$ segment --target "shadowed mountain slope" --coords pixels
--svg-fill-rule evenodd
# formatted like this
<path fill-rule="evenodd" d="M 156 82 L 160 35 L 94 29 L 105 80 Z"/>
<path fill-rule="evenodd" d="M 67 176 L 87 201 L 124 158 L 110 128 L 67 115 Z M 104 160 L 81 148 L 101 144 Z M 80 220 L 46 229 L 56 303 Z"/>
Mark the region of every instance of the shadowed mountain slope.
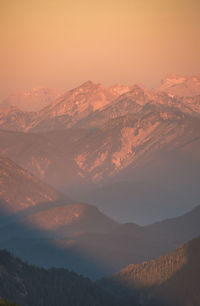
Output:
<path fill-rule="evenodd" d="M 72 272 L 62 269 L 55 269 L 55 268 L 48 270 L 29 265 L 17 258 L 12 256 L 7 251 L 1 250 L 0 253 L 0 296 L 16 302 L 22 306 L 65 306 L 63 305 L 76 306 L 84 305 L 93 306 L 111 306 L 124 305 L 115 298 L 111 296 L 105 291 L 89 280 Z"/>
<path fill-rule="evenodd" d="M 85 204 L 78 204 L 67 208 L 61 207 L 56 209 L 56 213 L 52 215 L 55 210 L 51 209 L 31 216 L 23 222 L 7 226 L 1 229 L 1 234 L 0 247 L 11 250 L 25 260 L 44 267 L 50 267 L 52 266 L 69 268 L 79 273 L 95 278 L 112 274 L 118 271 L 123 267 L 132 263 L 140 263 L 145 260 L 150 260 L 173 250 L 180 244 L 200 235 L 200 226 L 199 222 L 200 214 L 200 207 L 180 217 L 168 220 L 148 226 L 142 227 L 132 223 L 118 225 L 113 221 L 100 214 L 95 208 Z"/>
<path fill-rule="evenodd" d="M 77 203 L 72 205 L 64 204 L 61 205 L 55 204 L 55 207 L 44 206 L 39 210 L 29 212 L 28 216 L 20 220 L 20 222 L 14 223 L 7 226 L 1 229 L 1 233 L 4 241 L 10 239 L 11 239 L 15 236 L 22 238 L 26 238 L 35 237 L 39 238 L 43 237 L 52 239 L 53 238 L 57 238 L 59 239 L 64 238 L 68 239 L 70 236 L 70 239 L 79 235 L 83 235 L 88 232 L 91 233 L 105 233 L 109 232 L 118 226 L 118 223 L 104 215 L 95 207 L 91 205 L 84 203 Z"/>
<path fill-rule="evenodd" d="M 24 221 L 27 226 L 32 226 L 43 230 L 56 232 L 58 236 L 65 235 L 88 232 L 92 232 L 105 233 L 110 231 L 116 227 L 118 223 L 109 218 L 104 215 L 95 207 L 91 205 L 83 203 L 76 203 L 78 204 L 69 205 L 47 209 L 32 215 L 25 219 Z"/>

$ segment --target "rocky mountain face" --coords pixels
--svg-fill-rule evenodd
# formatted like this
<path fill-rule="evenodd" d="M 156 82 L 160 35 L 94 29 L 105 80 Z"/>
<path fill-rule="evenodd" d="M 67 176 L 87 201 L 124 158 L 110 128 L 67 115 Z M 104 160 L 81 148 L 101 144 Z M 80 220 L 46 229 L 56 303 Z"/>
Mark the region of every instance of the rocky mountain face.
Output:
<path fill-rule="evenodd" d="M 26 169 L 45 182 L 52 185 L 61 190 L 66 192 L 72 188 L 77 189 L 77 184 L 80 189 L 83 184 L 83 179 L 79 174 L 79 169 L 73 158 L 74 154 L 79 143 L 80 138 L 87 134 L 87 131 L 77 130 L 73 131 L 69 130 L 54 132 L 43 134 L 19 133 L 14 132 L 2 131 L 0 132 L 1 154 L 3 156 L 8 157 Z"/>
<path fill-rule="evenodd" d="M 148 224 L 158 220 L 162 220 L 167 217 L 169 218 L 182 214 L 198 204 L 199 192 L 199 160 L 197 154 L 199 154 L 199 143 L 189 143 L 170 152 L 164 151 L 156 152 L 150 152 L 150 156 L 144 156 L 140 159 L 123 170 L 118 172 L 115 176 L 110 178 L 103 185 L 97 184 L 92 189 L 81 194 L 82 199 L 87 202 L 92 203 L 107 215 L 111 216 L 120 222 L 135 222 L 142 225 Z"/>
<path fill-rule="evenodd" d="M 5 101 L 1 105 L 7 106 L 6 113 L 2 114 L 1 129 L 41 132 L 42 131 L 59 130 L 74 127 L 88 128 L 100 126 L 110 119 L 132 113 L 137 113 L 146 104 L 163 104 L 170 107 L 175 107 L 184 112 L 199 116 L 200 106 L 199 107 L 200 84 L 198 75 L 190 78 L 179 77 L 175 75 L 168 75 L 157 90 L 149 91 L 137 85 L 131 86 L 115 85 L 105 89 L 101 84 L 96 84 L 90 81 L 88 81 L 76 88 L 69 91 L 62 95 L 54 94 L 49 90 L 44 88 L 38 88 L 34 89 L 28 93 L 24 92 L 19 93 L 14 100 L 20 100 L 20 95 L 29 99 L 37 99 L 41 105 L 44 101 L 49 100 L 43 107 L 38 108 L 36 102 L 24 103 L 28 105 L 36 105 L 29 110 L 36 111 L 36 114 L 29 114 L 27 119 L 22 122 L 21 116 L 27 118 L 26 110 L 24 107 L 19 108 L 21 103 Z M 170 93 L 178 86 L 182 86 L 186 83 L 188 94 Z M 11 109 L 7 108 L 11 105 Z"/>
<path fill-rule="evenodd" d="M 33 113 L 29 113 L 21 111 L 20 109 L 14 106 L 8 107 L 4 107 L 0 105 L 0 127 L 2 130 L 19 131 L 24 131 L 27 129 L 26 128 L 34 117 L 36 115 Z"/>
<path fill-rule="evenodd" d="M 166 149 L 172 149 L 190 141 L 191 137 L 198 138 L 199 135 L 200 121 L 183 113 L 176 109 L 169 109 L 162 105 L 153 105 L 149 104 L 144 106 L 142 110 L 136 114 L 130 114 L 110 120 L 97 130 L 90 134 L 85 142 L 82 142 L 82 146 L 75 157 L 76 162 L 83 176 L 90 176 L 93 181 L 100 181 L 105 177 L 112 177 L 132 164 L 136 163 L 145 156 L 146 158 L 150 156 L 152 152 L 157 152 Z"/>
<path fill-rule="evenodd" d="M 106 89 L 100 84 L 95 84 L 88 80 L 87 82 L 63 95 L 56 101 L 38 113 L 36 120 L 34 120 L 28 128 L 29 131 L 33 131 L 35 132 L 64 129 L 69 128 L 75 125 L 79 121 L 83 118 L 96 111 L 103 108 L 103 107 L 111 102 L 116 97 L 116 93 Z"/>
<path fill-rule="evenodd" d="M 123 269 L 109 280 L 101 280 L 103 287 L 108 288 L 113 291 L 118 295 L 129 295 L 127 296 L 135 295 L 136 299 L 142 305 L 171 305 L 175 306 L 184 305 L 199 305 L 200 299 L 200 266 L 199 262 L 200 250 L 200 238 L 197 238 L 179 247 L 173 252 L 152 261 L 144 262 L 138 265 L 133 264 Z"/>
<path fill-rule="evenodd" d="M 58 98 L 61 94 L 58 90 L 48 88 L 44 87 L 35 87 L 30 90 L 24 91 L 25 90 L 18 91 L 12 94 L 0 103 L 0 106 L 9 107 L 15 107 L 22 111 L 27 112 L 34 112 L 38 111 L 42 109 Z"/>
<path fill-rule="evenodd" d="M 186 77 L 187 76 L 182 76 L 175 74 L 171 73 L 173 74 L 169 74 L 161 81 L 161 85 L 158 88 L 159 91 L 164 91 L 172 95 L 181 96 L 195 96 L 200 94 L 200 74 L 192 76 Z"/>
<path fill-rule="evenodd" d="M 65 156 L 72 160 L 79 173 L 79 177 L 89 178 L 95 182 L 100 181 L 106 177 L 112 177 L 132 164 L 137 164 L 139 160 L 145 156 L 149 156 L 153 153 L 166 149 L 171 151 L 175 148 L 185 145 L 191 141 L 198 141 L 199 133 L 200 121 L 198 117 L 194 117 L 181 111 L 175 107 L 170 107 L 164 104 L 158 104 L 147 103 L 139 110 L 133 112 L 126 110 L 126 114 L 117 115 L 116 118 L 110 119 L 104 124 L 97 129 L 88 132 L 73 130 L 65 133 L 69 136 L 69 142 L 65 144 L 62 138 L 66 136 L 64 132 L 57 132 L 57 137 L 61 140 L 57 150 L 61 150 Z M 31 166 L 26 166 L 26 159 L 34 159 L 40 163 L 39 157 L 34 156 L 37 149 L 33 147 L 32 151 L 27 152 L 27 157 L 23 155 L 23 164 L 18 160 L 16 160 L 19 164 L 35 173 Z M 50 134 L 42 134 L 44 141 L 48 142 L 45 147 L 48 147 L 49 154 L 53 155 L 53 148 L 50 148 L 52 142 Z M 29 139 L 38 138 L 34 135 L 26 136 L 16 135 L 20 140 L 23 139 L 21 146 L 27 146 L 26 142 L 31 143 Z M 6 154 L 10 157 L 10 150 L 9 145 L 2 144 L 2 154 Z M 80 136 L 70 137 L 71 132 L 73 136 L 79 133 L 83 133 Z M 8 142 L 5 137 L 2 133 L 4 140 Z M 18 147 L 21 145 L 17 142 Z M 67 142 L 67 138 L 63 139 Z"/>

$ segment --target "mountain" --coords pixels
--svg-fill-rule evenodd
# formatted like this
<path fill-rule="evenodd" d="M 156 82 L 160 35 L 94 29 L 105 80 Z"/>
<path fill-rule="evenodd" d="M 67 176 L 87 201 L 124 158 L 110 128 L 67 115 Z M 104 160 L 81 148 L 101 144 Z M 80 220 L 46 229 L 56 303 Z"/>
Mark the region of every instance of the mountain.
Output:
<path fill-rule="evenodd" d="M 43 207 L 43 209 L 38 211 L 33 211 L 27 216 L 16 223 L 10 224 L 3 228 L 1 231 L 3 239 L 11 239 L 16 235 L 21 238 L 26 238 L 31 236 L 35 237 L 39 237 L 58 238 L 58 239 L 71 237 L 78 235 L 82 235 L 87 232 L 91 233 L 105 233 L 109 232 L 118 226 L 119 224 L 113 220 L 104 215 L 95 207 L 91 205 L 84 203 L 76 203 L 71 205 L 68 204 L 56 205 L 53 207 Z"/>
<path fill-rule="evenodd" d="M 88 81 L 76 88 L 69 91 L 63 95 L 57 100 L 39 112 L 36 119 L 32 122 L 28 129 L 35 132 L 64 129 L 69 128 L 75 125 L 78 121 L 92 113 L 97 110 L 102 109 L 106 105 L 110 103 L 116 97 L 116 93 L 114 93 L 108 89 L 106 89 L 100 84 L 95 84 L 90 81 Z"/>
<path fill-rule="evenodd" d="M 153 153 L 179 147 L 191 141 L 199 137 L 200 120 L 191 116 L 185 114 L 175 108 L 169 108 L 166 106 L 159 104 L 154 105 L 150 104 L 146 104 L 141 111 L 136 114 L 127 115 L 110 120 L 98 129 L 92 132 L 87 138 L 76 155 L 75 160 L 79 168 L 82 175 L 89 177 L 96 182 L 101 180 L 106 177 L 111 177 L 126 168 L 139 162 L 139 159 L 149 158 Z"/>
<path fill-rule="evenodd" d="M 20 109 L 14 106 L 8 107 L 4 107 L 0 105 L 0 126 L 2 130 L 19 131 L 25 131 L 27 127 L 35 115 L 34 113 L 29 113 L 21 111 Z"/>
<path fill-rule="evenodd" d="M 175 108 L 180 111 L 184 113 L 199 117 L 200 115 L 200 97 L 199 95 L 188 97 L 189 96 L 183 97 L 174 96 L 168 93 L 158 91 L 158 92 L 148 90 L 136 85 L 129 87 L 130 90 L 123 93 L 119 96 L 114 99 L 110 104 L 104 106 L 103 109 L 97 110 L 84 117 L 78 121 L 75 127 L 84 128 L 94 128 L 99 127 L 107 122 L 111 119 L 117 118 L 125 115 L 136 114 L 141 111 L 145 105 L 162 105 L 169 108 Z"/>
<path fill-rule="evenodd" d="M 200 253 L 200 238 L 197 238 L 185 244 L 180 246 L 173 252 L 154 260 L 135 265 L 130 265 L 116 274 L 109 280 L 102 280 L 102 287 L 109 288 L 117 294 L 130 295 L 132 294 L 136 296 L 140 302 L 140 305 L 168 305 L 172 306 L 199 305 L 200 301 L 200 265 L 199 261 Z"/>
<path fill-rule="evenodd" d="M 0 155 L 9 158 L 42 180 L 58 189 L 59 189 L 65 192 L 69 191 L 73 189 L 77 190 L 77 186 L 81 187 L 83 184 L 83 179 L 79 174 L 79 169 L 76 163 L 73 159 L 74 151 L 78 150 L 79 142 L 82 137 L 87 134 L 87 131 L 81 130 L 66 130 L 62 131 L 58 131 L 40 134 L 12 132 L 6 131 L 0 131 Z"/>
<path fill-rule="evenodd" d="M 134 171 L 135 178 L 131 181 L 131 177 L 129 177 L 129 181 L 121 179 L 117 182 L 109 183 L 92 189 L 86 192 L 81 193 L 80 198 L 88 203 L 92 203 L 107 215 L 117 220 L 121 223 L 126 222 L 135 222 L 141 225 L 146 225 L 161 220 L 182 214 L 196 206 L 199 195 L 199 183 L 198 176 L 195 172 L 195 162 L 193 165 L 189 159 L 183 159 L 180 163 L 175 163 L 176 159 L 162 159 L 160 160 L 167 163 L 159 167 L 159 161 L 156 165 L 155 161 L 150 169 L 147 166 Z M 187 175 L 188 167 L 190 172 L 188 176 Z M 180 168 L 180 173 L 176 173 Z M 153 165 L 155 165 L 155 167 L 153 172 Z"/>
<path fill-rule="evenodd" d="M 118 224 L 104 216 L 95 209 L 89 205 L 83 204 L 77 204 L 67 208 L 47 209 L 40 213 L 33 213 L 30 217 L 25 218 L 25 222 L 20 222 L 2 227 L 0 231 L 1 235 L 0 243 L 0 247 L 11 251 L 18 256 L 31 263 L 44 267 L 64 267 L 87 276 L 94 279 L 115 273 L 124 267 L 132 263 L 136 264 L 153 259 L 172 251 L 179 245 L 200 235 L 200 226 L 199 222 L 200 214 L 200 206 L 182 216 L 166 220 L 147 226 L 140 226 L 134 223 Z"/>
<path fill-rule="evenodd" d="M 95 84 L 89 81 L 68 92 L 61 97 L 46 108 L 39 112 L 36 119 L 32 121 L 27 130 L 36 132 L 60 129 L 64 129 L 72 127 L 79 128 L 92 128 L 100 126 L 109 120 L 115 118 L 129 114 L 135 114 L 142 109 L 142 106 L 149 104 L 161 104 L 170 107 L 175 107 L 185 113 L 200 116 L 200 110 L 199 95 L 188 96 L 182 97 L 174 96 L 167 92 L 154 91 L 150 91 L 139 86 L 140 85 L 126 86 L 112 86 L 109 88 L 105 88 L 100 84 Z"/>
<path fill-rule="evenodd" d="M 168 105 L 151 102 L 144 104 L 145 97 L 143 89 L 135 88 L 133 92 L 125 93 L 126 97 L 121 103 L 125 103 L 124 112 L 122 107 L 116 108 L 117 118 L 109 119 L 104 124 L 92 129 L 74 128 L 41 133 L 20 133 L 4 131 L 0 131 L 0 154 L 13 160 L 18 164 L 49 184 L 71 196 L 78 201 L 93 203 L 99 207 L 104 213 L 122 222 L 132 221 L 142 224 L 146 224 L 161 219 L 183 213 L 196 205 L 196 199 L 199 195 L 199 182 L 200 122 L 199 117 L 182 111 L 176 107 Z M 125 209 L 120 208 L 123 200 Z M 123 95 L 117 99 L 120 104 Z M 138 111 L 134 111 L 137 102 Z M 112 107 L 117 107 L 116 100 Z M 127 99 L 128 93 L 130 98 L 129 103 Z M 118 198 L 119 190 L 121 190 L 121 194 Z M 132 111 L 128 104 L 133 106 Z M 142 192 L 143 187 L 147 192 Z M 165 93 L 163 99 L 167 98 Z M 134 100 L 130 97 L 135 96 Z M 138 190 L 138 181 L 140 185 Z"/>
<path fill-rule="evenodd" d="M 80 305 L 97 306 L 118 306 L 123 305 L 120 300 L 118 300 L 110 295 L 104 290 L 99 287 L 88 279 L 64 269 L 56 269 L 54 268 L 47 270 L 30 265 L 21 261 L 20 259 L 13 256 L 5 250 L 0 250 L 0 296 L 9 300 L 17 302 L 20 306 L 62 306 L 66 305 L 71 306 L 82 306 Z M 4 304 L 7 305 L 15 305 L 13 304 Z"/>
<path fill-rule="evenodd" d="M 26 113 L 13 109 L 13 113 L 9 111 L 6 116 L 2 115 L 1 122 L 0 145 L 0 155 L 9 158 L 45 182 L 68 194 L 77 201 L 95 204 L 104 213 L 121 222 L 133 221 L 140 224 L 146 224 L 183 213 L 197 204 L 195 199 L 199 197 L 199 177 L 200 127 L 200 111 L 199 96 L 189 97 L 176 97 L 164 92 L 155 92 L 146 90 L 137 85 L 126 87 L 117 85 L 106 89 L 101 85 L 89 81 L 68 92 L 37 113 Z M 4 129 L 15 129 L 26 133 L 9 132 Z M 122 211 L 121 202 L 125 203 Z M 141 192 L 143 187 L 146 192 Z"/>
<path fill-rule="evenodd" d="M 84 203 L 77 203 L 77 204 L 61 206 L 62 207 L 55 207 L 47 209 L 48 210 L 38 212 L 26 218 L 24 221 L 27 226 L 32 226 L 40 229 L 54 232 L 58 232 L 59 235 L 64 234 L 64 236 L 77 233 L 92 232 L 105 233 L 115 228 L 119 224 L 104 215 L 95 207 L 91 205 Z"/>
<path fill-rule="evenodd" d="M 7 106 L 1 115 L 1 120 L 0 125 L 2 129 L 17 131 L 41 132 L 71 128 L 93 128 L 98 127 L 112 119 L 129 114 L 137 114 L 145 104 L 162 104 L 169 107 L 175 107 L 185 113 L 200 117 L 200 110 L 199 97 L 197 94 L 192 96 L 175 96 L 163 91 L 164 89 L 149 91 L 138 85 L 129 86 L 119 85 L 115 85 L 105 89 L 101 84 L 95 84 L 89 80 L 80 86 L 69 91 L 64 94 L 59 96 L 46 106 L 34 113 L 27 113 L 22 106 L 21 110 L 18 103 L 12 103 L 6 102 L 1 105 Z M 41 88 L 36 88 L 29 94 L 22 94 L 22 96 L 29 97 L 36 95 L 38 99 L 46 90 Z"/>
<path fill-rule="evenodd" d="M 143 90 L 139 85 L 130 86 L 128 91 L 121 91 L 119 96 L 116 96 L 114 100 L 110 104 L 106 105 L 101 109 L 94 112 L 85 117 L 76 124 L 76 127 L 89 128 L 101 127 L 104 124 L 110 120 L 119 117 L 130 114 L 135 114 L 142 109 L 142 107 L 152 99 L 152 96 L 150 92 L 146 90 Z M 112 89 L 116 87 L 110 87 L 110 91 Z"/>
<path fill-rule="evenodd" d="M 117 97 L 125 93 L 130 91 L 131 90 L 133 86 L 129 86 L 120 84 L 115 84 L 111 86 L 108 89 L 113 95 Z"/>
<path fill-rule="evenodd" d="M 78 236 L 74 238 L 74 246 L 77 245 L 78 249 L 91 258 L 95 259 L 104 269 L 104 274 L 108 275 L 131 263 L 141 263 L 165 254 L 173 250 L 181 244 L 189 240 L 199 236 L 200 232 L 199 220 L 200 214 L 200 209 L 199 205 L 196 209 L 182 216 L 164 221 L 161 221 L 160 223 L 142 227 L 132 223 L 125 224 L 121 224 L 113 230 L 105 234 L 91 233 L 86 234 L 80 237 Z"/>
<path fill-rule="evenodd" d="M 187 76 L 181 76 L 177 74 L 171 73 L 166 76 L 161 82 L 161 84 L 158 88 L 158 90 L 167 92 L 168 93 L 172 95 L 181 96 L 193 96 L 200 95 L 200 74 L 195 75 L 186 77 Z"/>
<path fill-rule="evenodd" d="M 59 91 L 57 90 L 44 87 L 36 87 L 29 90 L 24 90 L 18 91 L 12 94 L 0 103 L 0 106 L 9 107 L 16 107 L 22 111 L 27 112 L 33 112 L 38 111 L 50 104 L 51 102 L 55 100 L 61 95 Z"/>
<path fill-rule="evenodd" d="M 0 157 L 0 183 L 1 187 L 0 194 L 0 205 L 2 210 L 7 214 L 13 214 L 25 211 L 37 206 L 41 206 L 46 204 L 59 203 L 59 202 L 68 204 L 73 202 L 68 197 L 55 190 L 54 188 L 42 182 L 31 174 L 17 165 L 15 163 L 8 159 Z"/>
<path fill-rule="evenodd" d="M 60 140 L 60 146 L 58 146 L 57 151 L 61 148 L 64 155 L 69 157 L 72 163 L 76 164 L 80 177 L 86 177 L 95 182 L 100 181 L 106 177 L 111 177 L 115 175 L 131 165 L 138 164 L 139 160 L 143 159 L 147 160 L 153 154 L 162 150 L 170 150 L 183 147 L 192 142 L 199 142 L 199 132 L 200 122 L 199 118 L 191 116 L 182 112 L 176 108 L 166 106 L 162 104 L 145 104 L 140 111 L 135 114 L 129 114 L 109 120 L 99 128 L 88 132 L 81 131 L 82 135 L 73 137 L 69 134 L 76 135 L 81 132 L 73 129 L 65 133 L 65 132 L 42 134 L 44 142 L 47 134 L 49 147 L 51 136 L 57 135 L 57 144 Z M 23 166 L 29 169 L 25 164 L 27 158 L 31 161 L 31 150 L 25 150 L 26 156 L 23 152 L 23 158 L 24 162 L 16 161 Z M 29 137 L 37 139 L 37 136 L 32 136 L 26 135 L 20 145 L 25 147 Z M 9 148 L 10 144 L 6 145 L 2 145 L 2 151 L 10 157 Z M 32 150 L 36 151 L 38 146 L 32 146 Z M 19 134 L 15 136 L 22 139 L 22 134 Z M 66 135 L 69 135 L 69 144 L 67 141 Z M 4 141 L 7 141 L 3 133 Z M 52 150 L 48 150 L 52 156 Z M 7 134 L 9 138 L 11 134 Z"/>

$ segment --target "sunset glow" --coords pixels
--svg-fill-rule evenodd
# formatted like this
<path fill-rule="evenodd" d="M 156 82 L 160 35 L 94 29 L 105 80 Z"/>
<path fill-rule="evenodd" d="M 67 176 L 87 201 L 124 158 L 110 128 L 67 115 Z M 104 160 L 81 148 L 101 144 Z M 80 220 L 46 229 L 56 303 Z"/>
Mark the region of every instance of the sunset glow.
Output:
<path fill-rule="evenodd" d="M 9 0 L 0 0 L 1 64 L 1 99 L 16 90 L 28 88 L 38 85 L 52 86 L 64 90 L 80 84 L 88 79 L 102 83 L 106 86 L 116 83 L 132 84 L 136 82 L 143 82 L 148 86 L 155 86 L 168 72 L 172 72 L 189 75 L 199 72 L 200 68 L 200 41 L 199 37 L 200 29 L 200 2 L 196 0 L 169 0 L 165 1 L 155 0 L 121 0 L 95 1 L 87 0 L 83 1 L 55 0 L 30 1 L 24 0 L 13 1 Z"/>

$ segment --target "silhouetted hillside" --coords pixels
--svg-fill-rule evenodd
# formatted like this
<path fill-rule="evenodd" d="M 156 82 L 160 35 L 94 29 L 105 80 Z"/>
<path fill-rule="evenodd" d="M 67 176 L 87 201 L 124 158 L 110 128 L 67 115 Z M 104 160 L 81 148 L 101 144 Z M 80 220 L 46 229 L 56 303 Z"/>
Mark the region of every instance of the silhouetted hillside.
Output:
<path fill-rule="evenodd" d="M 8 252 L 3 250 L 4 251 L 0 251 L 0 296 L 9 300 L 16 301 L 21 306 L 80 306 L 84 305 L 91 306 L 112 306 L 123 305 L 121 302 L 111 296 L 88 279 L 63 269 L 53 269 L 47 270 L 29 265 L 14 257 Z M 11 306 L 12 304 L 7 304 Z"/>

